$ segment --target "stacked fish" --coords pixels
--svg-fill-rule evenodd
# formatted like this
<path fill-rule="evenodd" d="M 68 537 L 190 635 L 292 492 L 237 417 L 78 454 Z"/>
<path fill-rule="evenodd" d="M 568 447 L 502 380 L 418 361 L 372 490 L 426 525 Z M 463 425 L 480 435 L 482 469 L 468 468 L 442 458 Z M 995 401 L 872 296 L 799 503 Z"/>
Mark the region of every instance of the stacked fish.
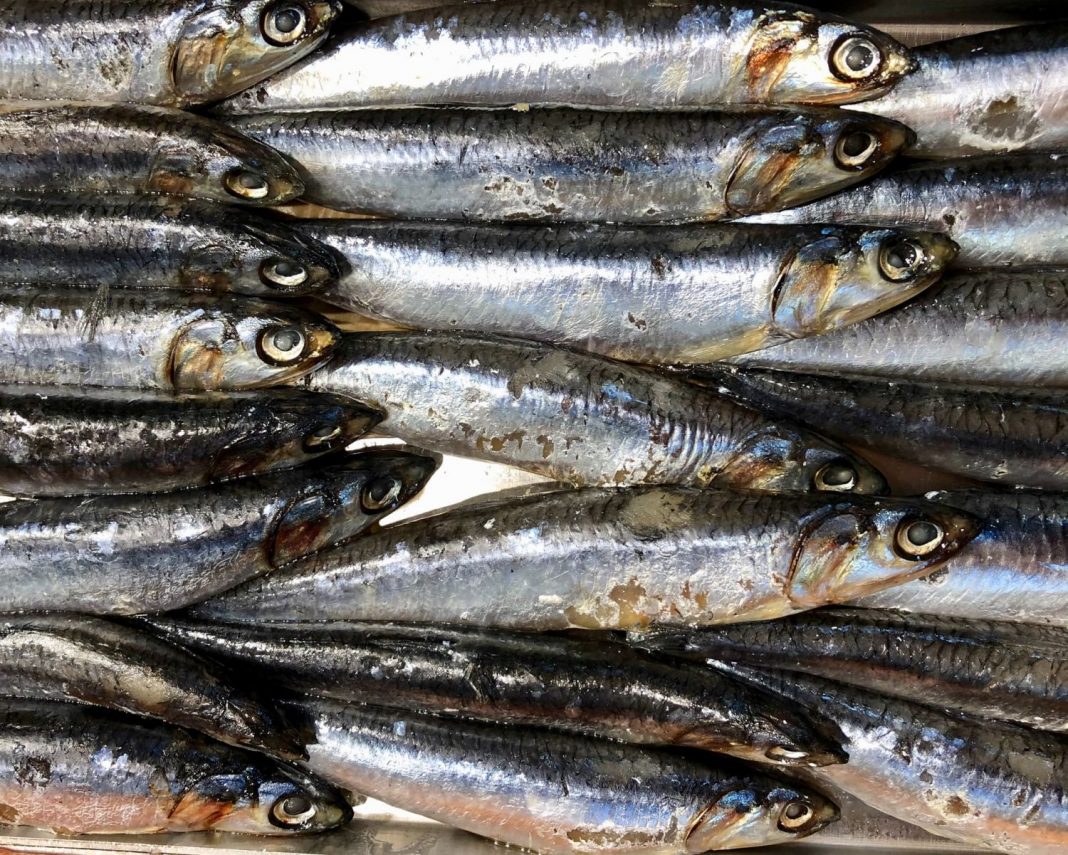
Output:
<path fill-rule="evenodd" d="M 0 481 L 0 565 L 6 585 L 0 624 L 0 823 L 79 834 L 217 830 L 282 835 L 339 828 L 365 796 L 504 842 L 549 853 L 682 854 L 796 841 L 835 822 L 839 791 L 943 837 L 1008 852 L 1062 855 L 1068 845 L 1068 620 L 1064 616 L 1066 450 L 1063 231 L 1068 222 L 1066 32 L 1062 26 L 1008 30 L 909 51 L 879 31 L 798 6 L 729 0 L 540 0 L 423 8 L 419 0 L 370 0 L 361 15 L 327 0 L 167 0 L 147 5 L 13 0 L 0 13 Z M 508 465 L 547 482 L 527 495 L 503 494 L 399 523 L 383 519 L 421 492 L 446 454 Z M 891 498 L 888 482 L 856 447 L 980 482 L 1030 490 L 961 490 Z M 313 309 L 324 302 L 393 329 L 343 333 Z M 276 208 L 298 200 L 361 217 L 300 218 Z M 352 444 L 373 431 L 412 446 Z"/>

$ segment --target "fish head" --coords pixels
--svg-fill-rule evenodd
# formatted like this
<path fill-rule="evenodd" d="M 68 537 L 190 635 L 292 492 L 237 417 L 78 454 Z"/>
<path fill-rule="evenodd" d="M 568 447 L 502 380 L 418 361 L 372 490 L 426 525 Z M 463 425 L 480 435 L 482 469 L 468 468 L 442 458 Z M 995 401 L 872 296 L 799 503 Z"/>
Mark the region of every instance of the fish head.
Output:
<path fill-rule="evenodd" d="M 837 806 L 827 798 L 811 790 L 787 786 L 763 778 L 731 789 L 717 801 L 707 806 L 691 825 L 685 840 L 685 851 L 694 855 L 710 851 L 757 847 L 787 842 L 807 837 L 839 819 L 840 812 Z"/>
<path fill-rule="evenodd" d="M 201 7 L 185 21 L 171 60 L 171 78 L 179 106 L 206 103 L 223 99 L 252 86 L 304 57 L 322 43 L 342 8 L 339 0 L 216 0 Z"/>
<path fill-rule="evenodd" d="M 925 575 L 958 552 L 980 532 L 981 522 L 970 513 L 928 502 L 854 497 L 846 503 L 825 507 L 805 522 L 794 554 L 786 590 L 790 603 L 799 611 L 861 598 Z"/>
<path fill-rule="evenodd" d="M 823 110 L 805 110 L 796 112 L 775 112 L 754 123 L 750 133 L 742 140 L 725 192 L 724 203 L 731 215 L 739 217 L 800 205 L 865 180 L 882 170 L 915 137 L 906 127 L 892 120 L 843 111 Z"/>
<path fill-rule="evenodd" d="M 175 391 L 210 391 L 252 389 L 273 385 L 301 376 L 331 356 L 340 338 L 340 332 L 330 324 L 307 312 L 291 306 L 271 304 L 249 298 L 218 301 L 193 308 L 173 341 L 162 381 Z"/>
<path fill-rule="evenodd" d="M 867 319 L 909 300 L 939 280 L 943 272 L 956 256 L 959 247 L 946 236 L 938 233 L 908 231 L 897 229 L 867 229 L 828 227 L 816 238 L 800 246 L 783 264 L 774 292 L 773 313 L 776 329 L 787 336 L 797 338 L 821 334 Z"/>
<path fill-rule="evenodd" d="M 723 752 L 739 758 L 759 763 L 770 763 L 781 766 L 813 768 L 847 763 L 848 756 L 840 741 L 819 730 L 803 715 L 776 702 L 777 698 L 769 697 L 767 703 L 758 708 L 749 709 L 744 718 L 746 724 L 744 741 L 727 748 Z"/>
<path fill-rule="evenodd" d="M 350 454 L 341 462 L 328 464 L 304 474 L 308 481 L 308 487 L 282 511 L 277 522 L 269 559 L 272 566 L 278 567 L 354 537 L 407 502 L 420 492 L 440 464 L 440 457 L 401 449 L 368 449 Z"/>

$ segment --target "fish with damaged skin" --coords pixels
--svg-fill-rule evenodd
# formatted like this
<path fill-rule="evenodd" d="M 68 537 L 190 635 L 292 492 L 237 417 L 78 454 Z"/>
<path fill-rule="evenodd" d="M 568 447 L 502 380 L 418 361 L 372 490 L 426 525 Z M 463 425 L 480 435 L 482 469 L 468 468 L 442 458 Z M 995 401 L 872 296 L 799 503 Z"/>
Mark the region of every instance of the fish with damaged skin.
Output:
<path fill-rule="evenodd" d="M 706 362 L 837 329 L 886 310 L 917 295 L 937 280 L 956 252 L 952 242 L 940 235 L 888 229 L 869 230 L 831 226 L 796 227 L 725 225 L 634 227 L 604 225 L 544 226 L 401 222 L 305 221 L 300 230 L 336 250 L 343 259 L 344 274 L 321 298 L 336 305 L 417 329 L 497 334 L 571 345 L 619 359 L 649 362 Z"/>
<path fill-rule="evenodd" d="M 350 455 L 344 462 L 266 475 L 202 489 L 162 494 L 20 501 L 0 506 L 0 571 L 5 581 L 4 608 L 11 611 L 59 610 L 92 614 L 132 614 L 171 610 L 192 604 L 324 547 L 350 539 L 417 494 L 438 465 L 435 458 L 398 450 L 369 450 Z"/>
<path fill-rule="evenodd" d="M 810 494 L 782 494 L 676 488 L 568 491 L 493 501 L 391 526 L 352 543 L 324 551 L 202 603 L 193 612 L 200 618 L 229 622 L 356 620 L 460 624 L 543 631 L 565 629 L 639 629 L 655 624 L 696 625 L 768 619 L 848 600 L 926 575 L 969 543 L 981 522 L 967 513 L 921 501 Z"/>
<path fill-rule="evenodd" d="M 904 126 L 886 119 L 814 107 L 803 111 L 766 110 L 753 112 L 652 113 L 557 110 L 523 112 L 506 110 L 400 110 L 263 114 L 229 119 L 232 128 L 289 156 L 301 167 L 306 200 L 331 208 L 398 218 L 503 221 L 662 223 L 717 220 L 797 205 L 860 182 L 886 167 L 911 135 Z"/>

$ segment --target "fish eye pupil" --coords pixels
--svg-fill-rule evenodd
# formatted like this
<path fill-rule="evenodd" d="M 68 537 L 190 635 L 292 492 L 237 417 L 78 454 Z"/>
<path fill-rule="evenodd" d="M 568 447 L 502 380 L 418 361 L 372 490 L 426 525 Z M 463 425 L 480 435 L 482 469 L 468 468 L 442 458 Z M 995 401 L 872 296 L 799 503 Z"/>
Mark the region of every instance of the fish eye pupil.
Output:
<path fill-rule="evenodd" d="M 925 521 L 919 521 L 911 524 L 906 530 L 906 537 L 911 544 L 918 547 L 922 547 L 927 545 L 938 538 L 940 533 L 938 527 L 932 523 Z"/>
<path fill-rule="evenodd" d="M 294 363 L 303 355 L 306 343 L 305 334 L 298 328 L 291 325 L 265 329 L 261 334 L 258 343 L 260 355 L 269 363 L 279 365 L 288 365 Z"/>
<path fill-rule="evenodd" d="M 856 484 L 857 474 L 855 468 L 843 461 L 836 461 L 828 464 L 817 472 L 815 482 L 817 489 L 843 492 L 851 490 Z"/>
<path fill-rule="evenodd" d="M 263 175 L 247 170 L 239 170 L 227 175 L 225 179 L 225 186 L 233 195 L 248 199 L 262 199 L 266 197 L 271 189 L 269 183 Z"/>
<path fill-rule="evenodd" d="M 836 75 L 846 80 L 860 81 L 870 77 L 876 73 L 882 63 L 882 56 L 878 46 L 868 39 L 860 36 L 850 36 L 841 40 L 833 51 L 831 61 L 832 69 Z"/>
<path fill-rule="evenodd" d="M 268 42 L 280 46 L 292 45 L 304 35 L 307 20 L 305 10 L 299 5 L 288 4 L 276 7 L 267 13 L 263 22 L 263 33 Z"/>
<path fill-rule="evenodd" d="M 852 158 L 858 157 L 864 153 L 872 144 L 872 136 L 866 132 L 857 131 L 850 134 L 844 138 L 842 150 L 844 154 Z"/>
<path fill-rule="evenodd" d="M 365 487 L 362 498 L 363 509 L 370 513 L 375 513 L 392 508 L 399 502 L 402 486 L 401 482 L 397 478 L 387 477 L 373 481 Z"/>
<path fill-rule="evenodd" d="M 291 8 L 284 8 L 275 14 L 274 23 L 277 30 L 282 33 L 291 33 L 299 26 L 301 19 L 301 15 L 298 10 Z"/>
<path fill-rule="evenodd" d="M 888 264 L 893 267 L 900 269 L 906 269 L 911 267 L 916 263 L 917 257 L 917 250 L 912 244 L 906 241 L 895 244 L 888 250 L 887 257 Z"/>
<path fill-rule="evenodd" d="M 804 816 L 808 811 L 806 806 L 798 802 L 792 802 L 785 807 L 784 815 L 791 820 L 797 820 Z"/>
<path fill-rule="evenodd" d="M 295 262 L 291 261 L 281 261 L 274 265 L 274 270 L 282 277 L 292 277 L 297 275 L 303 270 L 302 266 Z"/>
<path fill-rule="evenodd" d="M 850 46 L 845 55 L 845 63 L 847 67 L 853 71 L 858 72 L 868 69 L 872 64 L 874 58 L 874 54 L 870 46 L 861 42 L 857 42 Z"/>
<path fill-rule="evenodd" d="M 934 553 L 943 542 L 945 535 L 943 528 L 935 522 L 928 520 L 914 520 L 903 523 L 899 529 L 896 538 L 897 547 L 900 554 L 909 559 L 916 560 L 924 558 Z"/>
<path fill-rule="evenodd" d="M 285 799 L 282 805 L 282 811 L 291 816 L 299 816 L 308 812 L 311 808 L 311 802 L 307 797 L 299 795 L 293 795 Z"/>
<path fill-rule="evenodd" d="M 282 328 L 275 333 L 272 339 L 273 346 L 279 351 L 283 353 L 287 353 L 291 352 L 301 344 L 302 336 L 300 332 L 293 328 Z"/>

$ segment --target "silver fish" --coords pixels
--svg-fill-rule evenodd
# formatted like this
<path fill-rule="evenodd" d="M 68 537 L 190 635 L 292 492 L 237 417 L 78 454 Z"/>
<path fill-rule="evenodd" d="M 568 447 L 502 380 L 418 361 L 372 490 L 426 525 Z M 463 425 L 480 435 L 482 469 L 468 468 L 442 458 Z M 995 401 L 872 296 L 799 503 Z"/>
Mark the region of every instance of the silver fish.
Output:
<path fill-rule="evenodd" d="M 805 336 L 821 334 L 864 319 L 912 298 L 934 282 L 956 253 L 952 242 L 940 235 L 889 230 L 862 230 L 829 226 L 805 228 L 714 225 L 669 227 L 473 225 L 344 221 L 306 221 L 301 230 L 337 250 L 344 260 L 342 278 L 321 297 L 333 304 L 418 329 L 463 330 L 569 344 L 618 359 L 649 362 L 706 362 Z"/>
<path fill-rule="evenodd" d="M 645 110 L 718 107 L 737 104 L 835 104 L 865 100 L 885 92 L 915 66 L 907 49 L 876 30 L 793 5 L 709 0 L 670 0 L 666 2 L 628 2 L 624 0 L 525 0 L 518 2 L 457 5 L 359 25 L 304 62 L 232 99 L 222 108 L 236 113 L 429 105 L 507 106 L 522 104 Z"/>
<path fill-rule="evenodd" d="M 302 167 L 306 200 L 335 209 L 414 219 L 593 221 L 652 223 L 716 220 L 796 205 L 864 180 L 884 168 L 907 141 L 910 131 L 895 122 L 846 112 L 810 109 L 804 112 L 774 111 L 694 114 L 615 113 L 563 110 L 525 112 L 509 111 L 403 110 L 269 114 L 231 119 L 234 129 L 286 154 Z"/>
<path fill-rule="evenodd" d="M 38 102 L 14 102 L 0 105 L 0 192 L 52 196 L 79 194 L 167 194 L 249 205 L 274 205 L 291 201 L 303 194 L 304 186 L 294 166 L 276 151 L 243 136 L 217 121 L 190 113 L 157 107 L 121 105 L 91 105 Z"/>
<path fill-rule="evenodd" d="M 639 629 L 655 624 L 697 625 L 768 619 L 853 598 L 923 576 L 966 545 L 978 531 L 979 522 L 969 514 L 921 502 L 860 497 L 636 487 L 629 490 L 566 491 L 498 501 L 391 526 L 358 541 L 320 553 L 230 591 L 195 608 L 197 616 L 227 622 L 359 620 L 460 624 L 532 630 L 581 629 Z"/>
<path fill-rule="evenodd" d="M 257 388 L 299 377 L 329 357 L 339 337 L 336 328 L 309 312 L 288 305 L 263 302 L 254 299 L 195 294 L 90 291 L 57 288 L 44 291 L 16 286 L 0 289 L 0 383 L 104 386 L 184 392 Z"/>
<path fill-rule="evenodd" d="M 258 82 L 308 54 L 324 40 L 341 7 L 335 0 L 214 0 L 211 4 L 190 0 L 135 0 L 131 3 L 73 3 L 62 0 L 4 0 L 0 7 L 0 100 L 59 100 L 153 104 L 180 107 L 224 98 Z"/>
<path fill-rule="evenodd" d="M 151 495 L 21 501 L 0 505 L 0 571 L 5 583 L 4 609 L 11 611 L 61 610 L 91 614 L 131 614 L 171 610 L 191 604 L 319 549 L 352 537 L 417 494 L 437 466 L 434 458 L 397 451 L 365 451 L 341 463 L 267 475 L 203 489 Z"/>
<path fill-rule="evenodd" d="M 344 336 L 335 359 L 301 382 L 309 389 L 356 398 L 387 414 L 383 431 L 424 448 L 512 465 L 575 486 L 619 486 L 639 484 L 731 485 L 776 490 L 826 490 L 878 494 L 886 483 L 876 470 L 839 446 L 784 421 L 772 421 L 712 393 L 676 379 L 590 355 L 514 340 L 408 333 L 363 333 Z"/>
<path fill-rule="evenodd" d="M 611 855 L 675 855 L 762 845 L 804 838 L 838 819 L 838 808 L 819 793 L 750 771 L 730 761 L 703 762 L 663 751 L 558 733 L 444 719 L 325 700 L 301 702 L 314 729 L 314 741 L 308 745 L 309 768 L 335 784 L 499 841 L 553 855 L 593 852 Z"/>

